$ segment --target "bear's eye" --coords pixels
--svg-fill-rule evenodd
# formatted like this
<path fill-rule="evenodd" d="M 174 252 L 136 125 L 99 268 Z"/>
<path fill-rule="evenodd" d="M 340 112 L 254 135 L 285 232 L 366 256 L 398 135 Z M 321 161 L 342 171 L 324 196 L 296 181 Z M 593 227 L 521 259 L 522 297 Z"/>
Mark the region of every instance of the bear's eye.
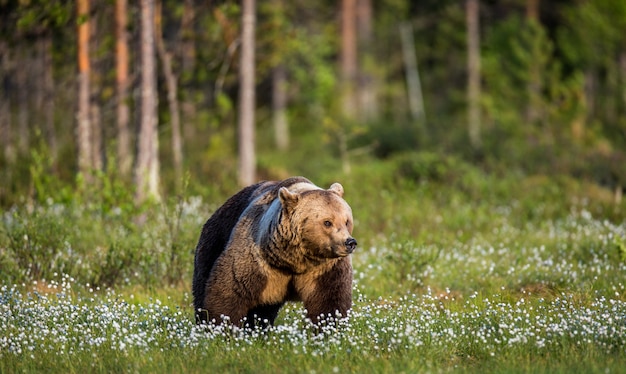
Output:
<path fill-rule="evenodd" d="M 333 224 L 329 221 L 328 220 L 324 221 L 324 225 L 327 227 L 331 227 L 332 225 Z"/>

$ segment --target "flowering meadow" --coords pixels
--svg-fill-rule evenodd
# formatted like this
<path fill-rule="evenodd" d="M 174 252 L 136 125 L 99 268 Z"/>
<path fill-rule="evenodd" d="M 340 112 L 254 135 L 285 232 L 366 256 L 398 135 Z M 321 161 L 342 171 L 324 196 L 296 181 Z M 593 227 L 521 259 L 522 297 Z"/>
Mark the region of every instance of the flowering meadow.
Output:
<path fill-rule="evenodd" d="M 4 285 L 0 290 L 0 351 L 2 372 L 35 371 L 199 371 L 208 368 L 248 372 L 293 371 L 297 372 L 360 371 L 429 371 L 507 369 L 516 368 L 522 371 L 617 371 L 626 361 L 626 308 L 624 278 L 626 262 L 612 260 L 609 250 L 618 251 L 611 240 L 624 235 L 624 227 L 596 221 L 584 212 L 578 219 L 545 227 L 548 242 L 560 236 L 598 245 L 588 250 L 589 262 L 578 259 L 581 254 L 568 248 L 555 252 L 540 246 L 530 248 L 488 247 L 484 243 L 453 248 L 417 274 L 426 283 L 441 283 L 436 279 L 467 279 L 469 284 L 494 283 L 501 279 L 499 288 L 481 286 L 489 292 L 469 291 L 469 285 L 435 290 L 426 285 L 417 293 L 398 294 L 393 298 L 371 297 L 363 285 L 382 276 L 371 257 L 382 257 L 378 252 L 392 249 L 370 248 L 356 266 L 355 305 L 348 319 L 332 318 L 319 328 L 312 327 L 304 318 L 304 311 L 299 304 L 288 304 L 276 325 L 268 330 L 250 330 L 213 326 L 196 326 L 188 302 L 175 302 L 173 298 L 137 300 L 133 294 L 117 294 L 113 289 L 99 290 L 63 274 L 45 283 L 36 281 L 27 285 Z"/>
<path fill-rule="evenodd" d="M 376 209 L 356 199 L 352 202 L 359 246 L 354 255 L 354 304 L 349 316 L 330 316 L 319 326 L 311 326 L 300 303 L 288 303 L 281 311 L 274 327 L 262 330 L 195 324 L 190 295 L 193 249 L 203 222 L 215 207 L 195 198 L 143 209 L 154 213 L 138 225 L 124 207 L 76 206 L 48 201 L 39 205 L 18 207 L 3 213 L 0 245 L 0 372 L 291 372 L 314 373 L 341 372 L 548 372 L 623 372 L 626 365 L 626 224 L 620 211 L 610 204 L 599 206 L 556 189 L 535 190 L 504 205 L 501 200 L 477 200 L 450 192 L 440 199 L 441 189 L 421 189 L 378 196 L 386 202 Z"/>
<path fill-rule="evenodd" d="M 305 321 L 303 309 L 289 304 L 277 325 L 267 330 L 238 329 L 221 326 L 197 326 L 191 318 L 189 308 L 175 307 L 159 300 L 138 302 L 110 291 L 99 293 L 76 284 L 68 276 L 59 281 L 48 284 L 50 291 L 22 293 L 15 287 L 2 286 L 0 297 L 0 348 L 2 372 L 33 371 L 49 371 L 78 372 L 86 370 L 107 371 L 200 371 L 206 368 L 248 372 L 323 372 L 334 371 L 443 370 L 481 368 L 535 370 L 618 371 L 626 356 L 626 301 L 599 296 L 583 300 L 574 295 L 565 293 L 547 298 L 528 295 L 513 299 L 510 294 L 483 295 L 475 293 L 462 300 L 453 300 L 449 293 L 439 294 L 406 295 L 393 300 L 358 300 L 348 319 L 330 319 L 316 329 Z"/>

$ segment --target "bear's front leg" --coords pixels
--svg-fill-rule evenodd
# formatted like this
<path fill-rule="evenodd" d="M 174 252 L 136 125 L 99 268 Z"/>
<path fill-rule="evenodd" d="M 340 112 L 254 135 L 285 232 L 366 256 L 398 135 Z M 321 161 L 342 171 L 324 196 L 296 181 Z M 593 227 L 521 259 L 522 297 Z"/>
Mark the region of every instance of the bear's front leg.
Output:
<path fill-rule="evenodd" d="M 204 304 L 204 308 L 207 312 L 208 321 L 217 323 L 226 322 L 241 327 L 243 318 L 247 316 L 250 310 L 256 306 L 267 280 L 254 266 L 247 266 L 245 258 L 225 255 L 218 260 L 207 283 Z"/>
<path fill-rule="evenodd" d="M 240 327 L 242 326 L 242 319 L 247 315 L 248 307 L 245 303 L 245 300 L 229 295 L 222 294 L 218 292 L 211 292 L 207 291 L 205 302 L 205 310 L 200 311 L 203 313 L 206 309 L 207 322 L 218 324 L 225 323 L 234 325 Z"/>
<path fill-rule="evenodd" d="M 311 286 L 303 288 L 301 296 L 303 300 L 304 306 L 307 310 L 307 317 L 314 323 L 318 323 L 322 314 L 326 317 L 330 316 L 335 317 L 337 312 L 346 318 L 348 310 L 352 307 L 352 268 L 350 258 L 346 257 L 341 259 L 328 271 L 306 282 Z"/>

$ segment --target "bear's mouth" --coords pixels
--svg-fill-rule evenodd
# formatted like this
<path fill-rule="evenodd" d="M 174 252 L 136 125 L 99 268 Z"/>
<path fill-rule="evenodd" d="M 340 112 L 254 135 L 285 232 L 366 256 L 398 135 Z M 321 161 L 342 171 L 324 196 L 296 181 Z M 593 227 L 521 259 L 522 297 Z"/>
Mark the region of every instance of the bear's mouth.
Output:
<path fill-rule="evenodd" d="M 356 248 L 356 241 L 348 243 L 347 241 L 344 245 L 338 246 L 333 246 L 330 248 L 332 253 L 336 255 L 334 256 L 341 257 L 346 257 L 352 254 Z"/>
<path fill-rule="evenodd" d="M 350 255 L 352 253 L 348 252 L 345 248 L 341 248 L 339 249 L 333 250 L 333 252 L 336 256 L 337 257 L 346 257 Z"/>
<path fill-rule="evenodd" d="M 324 252 L 322 252 L 322 256 L 326 258 L 340 258 L 349 256 L 350 254 L 345 247 L 341 246 L 330 245 L 332 246 L 324 248 Z"/>

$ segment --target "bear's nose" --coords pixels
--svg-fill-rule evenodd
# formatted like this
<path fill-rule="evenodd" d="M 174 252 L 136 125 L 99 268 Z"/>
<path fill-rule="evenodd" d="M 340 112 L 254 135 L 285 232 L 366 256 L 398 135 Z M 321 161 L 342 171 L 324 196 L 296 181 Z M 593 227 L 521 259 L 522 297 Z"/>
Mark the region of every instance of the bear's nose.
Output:
<path fill-rule="evenodd" d="M 357 241 L 353 238 L 348 238 L 345 243 L 345 245 L 349 253 L 352 253 L 356 247 L 357 245 Z"/>

